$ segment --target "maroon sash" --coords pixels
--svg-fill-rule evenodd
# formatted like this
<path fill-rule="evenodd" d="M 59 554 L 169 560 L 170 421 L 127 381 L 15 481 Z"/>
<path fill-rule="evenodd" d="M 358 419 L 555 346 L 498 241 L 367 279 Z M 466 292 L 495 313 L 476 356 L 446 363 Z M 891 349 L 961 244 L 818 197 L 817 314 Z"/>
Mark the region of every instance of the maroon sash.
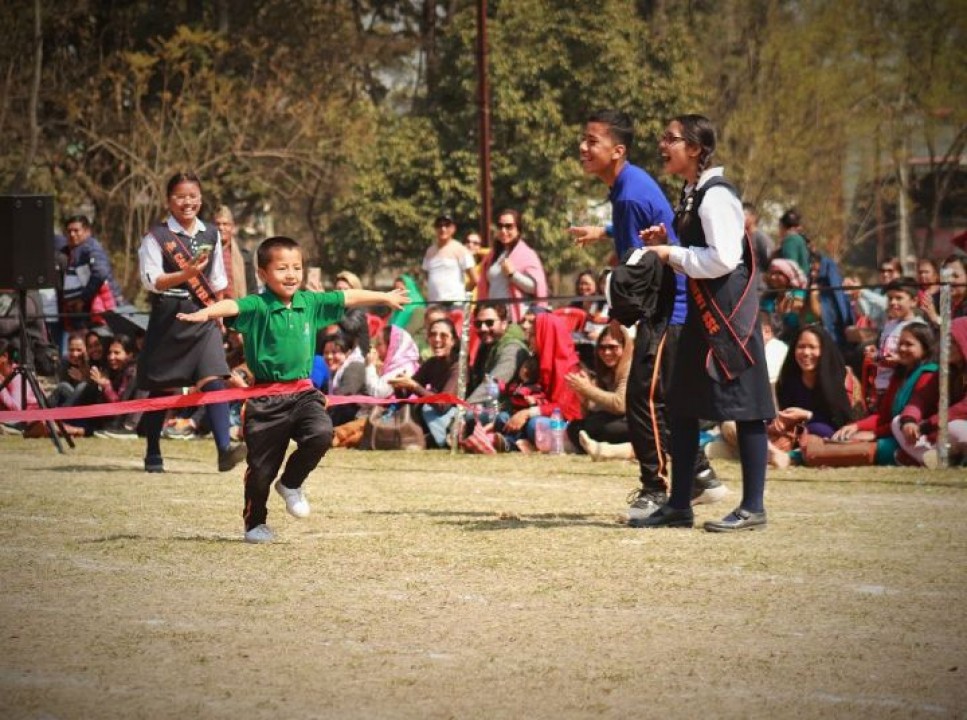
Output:
<path fill-rule="evenodd" d="M 191 264 L 192 254 L 177 235 L 164 225 L 160 225 L 151 229 L 151 233 L 158 243 L 164 256 L 181 270 L 186 270 Z M 216 295 L 204 273 L 190 277 L 186 283 L 190 292 L 204 306 L 211 306 L 216 300 Z"/>

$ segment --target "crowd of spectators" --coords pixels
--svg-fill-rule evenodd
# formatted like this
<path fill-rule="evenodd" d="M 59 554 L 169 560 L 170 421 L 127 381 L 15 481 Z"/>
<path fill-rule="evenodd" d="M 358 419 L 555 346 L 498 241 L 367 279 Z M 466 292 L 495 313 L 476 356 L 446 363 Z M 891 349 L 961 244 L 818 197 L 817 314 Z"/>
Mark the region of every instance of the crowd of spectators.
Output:
<path fill-rule="evenodd" d="M 548 452 L 548 424 L 557 410 L 565 422 L 564 451 L 588 455 L 594 460 L 633 459 L 624 404 L 634 332 L 610 320 L 604 296 L 609 270 L 586 269 L 575 276 L 572 297 L 553 307 L 537 244 L 527 237 L 519 211 L 505 208 L 496 214 L 496 231 L 489 248 L 475 232 L 458 242 L 454 215 L 442 211 L 432 224 L 435 236 L 422 261 L 423 278 L 402 273 L 393 284 L 408 291 L 411 304 L 387 317 L 356 308 L 317 336 L 313 382 L 332 397 L 351 396 L 356 401 L 330 406 L 338 447 L 358 445 L 370 408 L 358 396 L 398 400 L 457 393 L 463 376 L 469 411 L 447 402 L 418 403 L 412 416 L 423 426 L 427 448 L 447 447 L 477 432 L 497 452 Z M 950 435 L 953 462 L 967 459 L 967 255 L 956 252 L 938 263 L 925 257 L 906 267 L 894 257 L 879 263 L 877 279 L 846 273 L 812 243 L 795 209 L 780 217 L 781 234 L 775 243 L 759 226 L 755 207 L 745 204 L 746 230 L 753 239 L 760 277 L 760 318 L 779 415 L 770 428 L 770 463 L 780 466 L 803 461 L 803 437 L 876 442 L 875 464 L 936 464 L 940 278 L 951 284 L 953 327 L 950 357 Z M 137 398 L 134 376 L 143 323 L 123 295 L 106 254 L 83 215 L 66 218 L 66 236 L 58 244 L 62 277 L 58 317 L 40 321 L 41 304 L 33 292 L 28 295 L 32 350 L 52 407 L 69 407 Z M 259 292 L 250 253 L 238 243 L 231 211 L 222 207 L 215 213 L 231 295 Z M 20 358 L 17 293 L 0 292 L 0 375 L 9 376 Z M 139 415 L 70 421 L 64 427 L 73 436 L 138 437 Z M 206 435 L 204 413 L 191 409 L 169 415 L 162 435 L 173 440 Z M 235 386 L 250 384 L 238 336 L 226 330 L 225 347 Z M 706 428 L 710 458 L 734 455 L 734 427 Z M 0 392 L 3 409 L 35 408 L 38 398 L 14 381 Z M 345 269 L 333 276 L 334 289 L 362 288 L 360 277 Z M 4 431 L 43 435 L 44 427 L 35 425 L 5 426 Z M 466 354 L 460 354 L 464 313 L 470 313 Z M 62 356 L 48 367 L 50 347 Z M 310 287 L 323 289 L 319 276 L 309 279 Z M 231 415 L 238 428 L 239 407 Z"/>

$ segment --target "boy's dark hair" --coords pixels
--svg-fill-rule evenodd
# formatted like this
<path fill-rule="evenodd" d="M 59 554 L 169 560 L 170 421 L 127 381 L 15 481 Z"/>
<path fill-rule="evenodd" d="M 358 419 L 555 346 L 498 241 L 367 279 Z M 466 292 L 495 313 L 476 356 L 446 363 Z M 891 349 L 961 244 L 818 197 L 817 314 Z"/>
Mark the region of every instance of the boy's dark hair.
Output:
<path fill-rule="evenodd" d="M 595 111 L 587 118 L 587 123 L 599 123 L 607 126 L 609 135 L 614 143 L 625 146 L 627 152 L 631 150 L 634 144 L 634 125 L 630 115 L 622 111 L 608 108 Z"/>
<path fill-rule="evenodd" d="M 488 302 L 482 302 L 477 304 L 474 310 L 474 317 L 477 317 L 483 310 L 488 309 L 494 310 L 502 321 L 506 321 L 508 313 L 506 305 L 502 303 Z"/>
<path fill-rule="evenodd" d="M 904 292 L 913 298 L 917 297 L 919 290 L 919 284 L 917 280 L 908 276 L 904 276 L 893 280 L 887 283 L 884 290 L 885 293 L 896 291 Z"/>
<path fill-rule="evenodd" d="M 701 151 L 698 160 L 698 170 L 700 174 L 709 167 L 710 161 L 715 152 L 717 143 L 714 125 L 707 117 L 697 114 L 683 114 L 673 118 L 672 121 L 677 122 L 682 126 L 682 134 L 687 144 L 699 147 Z"/>
<path fill-rule="evenodd" d="M 65 219 L 64 224 L 65 227 L 73 223 L 79 223 L 86 229 L 90 229 L 91 225 L 89 219 L 84 215 L 80 214 L 76 214 L 70 216 Z"/>
<path fill-rule="evenodd" d="M 790 208 L 780 217 L 779 222 L 781 226 L 788 229 L 802 224 L 800 213 L 794 208 Z"/>
<path fill-rule="evenodd" d="M 182 183 L 186 182 L 196 184 L 201 192 L 201 184 L 197 175 L 191 172 L 180 172 L 173 175 L 168 181 L 166 187 L 166 197 L 170 197 L 177 186 Z"/>
<path fill-rule="evenodd" d="M 257 250 L 257 266 L 262 269 L 266 268 L 271 261 L 275 250 L 288 249 L 302 250 L 299 244 L 296 240 L 283 236 L 276 236 L 264 240 L 259 246 Z"/>

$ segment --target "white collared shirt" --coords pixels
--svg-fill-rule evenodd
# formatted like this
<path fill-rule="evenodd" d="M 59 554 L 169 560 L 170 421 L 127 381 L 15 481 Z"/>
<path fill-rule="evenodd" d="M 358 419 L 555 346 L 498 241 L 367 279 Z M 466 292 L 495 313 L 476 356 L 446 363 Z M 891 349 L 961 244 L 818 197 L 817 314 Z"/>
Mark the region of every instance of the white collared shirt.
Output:
<path fill-rule="evenodd" d="M 698 214 L 707 244 L 706 248 L 673 246 L 669 255 L 669 263 L 675 270 L 695 278 L 716 278 L 727 274 L 736 268 L 742 260 L 744 230 L 744 216 L 740 200 L 727 187 L 718 186 L 708 189 L 699 208 Z M 722 176 L 725 168 L 719 166 L 705 170 L 698 180 L 697 187 L 701 189 L 711 178 Z M 686 186 L 686 193 L 691 192 L 693 186 Z"/>
<path fill-rule="evenodd" d="M 140 277 L 143 287 L 150 292 L 158 293 L 155 283 L 160 276 L 165 273 L 163 262 L 163 254 L 158 240 L 149 233 L 143 236 L 138 253 L 140 272 Z M 222 252 L 217 252 L 213 250 L 209 257 L 212 264 L 208 280 L 212 290 L 218 292 L 225 289 L 228 285 Z M 195 223 L 195 233 L 190 233 L 177 222 L 170 214 L 164 223 L 172 233 L 194 237 L 206 229 L 206 225 L 197 217 Z M 221 248 L 221 239 L 220 233 L 216 240 L 215 248 Z"/>

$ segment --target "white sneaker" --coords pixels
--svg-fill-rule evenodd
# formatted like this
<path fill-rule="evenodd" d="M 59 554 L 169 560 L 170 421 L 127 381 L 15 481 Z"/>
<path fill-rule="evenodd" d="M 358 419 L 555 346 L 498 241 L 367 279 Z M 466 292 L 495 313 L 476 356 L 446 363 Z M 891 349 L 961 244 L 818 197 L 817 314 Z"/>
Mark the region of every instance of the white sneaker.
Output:
<path fill-rule="evenodd" d="M 271 543 L 274 539 L 274 534 L 270 528 L 265 524 L 261 524 L 245 532 L 244 537 L 245 542 L 249 543 L 258 544 Z"/>
<path fill-rule="evenodd" d="M 281 480 L 277 480 L 274 485 L 276 491 L 281 495 L 285 502 L 287 511 L 289 514 L 297 518 L 304 518 L 309 516 L 310 512 L 310 506 L 301 487 L 296 489 L 291 489 L 281 484 Z"/>

